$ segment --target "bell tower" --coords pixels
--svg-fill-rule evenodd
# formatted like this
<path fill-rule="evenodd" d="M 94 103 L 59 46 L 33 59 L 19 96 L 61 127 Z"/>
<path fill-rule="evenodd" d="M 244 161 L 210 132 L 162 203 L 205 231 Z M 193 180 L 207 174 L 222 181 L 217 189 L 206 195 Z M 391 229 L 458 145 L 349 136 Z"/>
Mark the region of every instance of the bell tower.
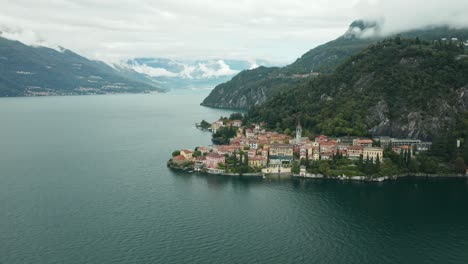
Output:
<path fill-rule="evenodd" d="M 298 122 L 296 129 L 296 137 L 295 142 L 296 144 L 300 144 L 302 140 L 302 129 L 299 119 Z"/>

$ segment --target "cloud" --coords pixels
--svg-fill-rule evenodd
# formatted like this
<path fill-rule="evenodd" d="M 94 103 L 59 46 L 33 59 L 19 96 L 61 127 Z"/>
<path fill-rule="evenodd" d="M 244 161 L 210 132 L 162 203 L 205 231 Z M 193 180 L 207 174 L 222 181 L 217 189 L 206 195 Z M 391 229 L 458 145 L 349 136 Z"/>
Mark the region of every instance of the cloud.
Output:
<path fill-rule="evenodd" d="M 16 38 L 34 45 L 62 46 L 77 52 L 91 59 L 100 59 L 110 63 L 137 57 L 163 57 L 185 59 L 266 59 L 270 61 L 291 62 L 309 49 L 333 39 L 344 33 L 353 20 L 361 18 L 379 19 L 383 22 L 382 31 L 391 32 L 442 23 L 457 26 L 468 26 L 468 5 L 465 0 L 307 0 L 258 0 L 252 1 L 240 0 L 202 0 L 194 1 L 172 0 L 73 0 L 0 0 L 0 19 L 2 27 L 19 29 L 14 33 L 8 32 L 10 38 Z M 188 77 L 193 75 L 194 68 L 187 68 L 184 73 Z"/>
<path fill-rule="evenodd" d="M 367 0 L 358 2 L 356 9 L 362 18 L 379 21 L 381 25 L 382 34 L 387 34 L 400 32 L 405 30 L 409 30 L 438 25 L 447 25 L 458 28 L 463 27 L 468 27 L 468 4 L 466 0 L 428 0 L 388 1 Z"/>
<path fill-rule="evenodd" d="M 220 60 L 197 62 L 191 62 L 187 61 L 185 62 L 166 60 L 161 61 L 157 59 L 145 60 L 146 63 L 140 63 L 136 61 L 121 62 L 118 66 L 135 70 L 137 72 L 145 74 L 154 77 L 177 77 L 185 79 L 199 79 L 216 78 L 226 76 L 231 76 L 236 74 L 240 71 L 231 68 L 224 60 Z M 175 66 L 177 67 L 170 67 Z"/>
<path fill-rule="evenodd" d="M 214 64 L 216 65 L 210 65 L 215 67 L 208 67 L 211 66 L 204 63 L 199 63 L 198 66 L 200 70 L 202 73 L 202 77 L 207 78 L 215 77 L 228 76 L 233 75 L 239 72 L 239 71 L 231 69 L 223 60 L 219 60 Z"/>
<path fill-rule="evenodd" d="M 174 77 L 178 76 L 178 73 L 175 73 L 163 68 L 156 68 L 145 65 L 135 64 L 137 65 L 134 65 L 128 66 L 137 72 L 142 73 L 148 75 L 152 77 Z"/>
<path fill-rule="evenodd" d="M 55 44 L 50 43 L 40 36 L 35 32 L 29 29 L 24 29 L 16 27 L 12 27 L 0 24 L 0 36 L 7 39 L 19 41 L 27 45 L 32 46 L 39 46 L 48 47 L 60 51 L 64 51 L 61 47 Z"/>
<path fill-rule="evenodd" d="M 257 64 L 256 61 L 250 61 L 251 65 L 250 64 L 249 70 L 251 70 L 259 67 L 260 65 Z"/>

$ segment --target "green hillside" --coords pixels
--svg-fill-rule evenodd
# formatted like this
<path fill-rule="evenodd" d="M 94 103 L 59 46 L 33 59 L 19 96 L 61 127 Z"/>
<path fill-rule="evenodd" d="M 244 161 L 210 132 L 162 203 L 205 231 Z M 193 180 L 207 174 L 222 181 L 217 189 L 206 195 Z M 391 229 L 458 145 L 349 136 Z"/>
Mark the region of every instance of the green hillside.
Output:
<path fill-rule="evenodd" d="M 152 81 L 136 73 L 125 72 L 120 72 L 113 68 L 102 62 L 89 60 L 69 50 L 63 49 L 60 51 L 44 47 L 34 47 L 25 45 L 20 42 L 6 39 L 0 37 L 0 96 L 19 96 L 52 95 L 89 94 L 114 93 L 124 93 L 128 92 L 133 93 L 159 91 L 164 91 L 153 85 Z"/>
<path fill-rule="evenodd" d="M 456 41 L 422 41 L 418 39 L 402 39 L 398 37 L 376 43 L 348 59 L 331 75 L 321 76 L 286 91 L 279 92 L 264 104 L 253 108 L 249 112 L 249 121 L 266 121 L 271 128 L 281 131 L 287 128 L 293 130 L 299 118 L 309 135 L 324 133 L 330 135 L 384 135 L 428 139 L 452 131 L 464 131 L 458 126 L 464 122 L 467 126 L 464 134 L 468 129 L 468 120 L 465 114 L 468 109 L 468 57 L 465 53 L 463 43 Z"/>
<path fill-rule="evenodd" d="M 379 37 L 379 26 L 375 23 L 366 23 L 362 21 L 355 21 L 350 26 L 348 31 L 341 37 L 312 49 L 299 58 L 293 63 L 282 68 L 267 68 L 255 69 L 241 72 L 230 81 L 216 86 L 212 92 L 202 103 L 202 105 L 214 107 L 229 108 L 242 108 L 246 109 L 264 102 L 279 91 L 286 90 L 312 78 L 317 74 L 312 74 L 311 71 L 323 74 L 330 74 L 342 63 L 350 57 L 368 46 L 383 39 Z M 399 35 L 404 38 L 418 38 L 422 40 L 438 40 L 442 38 L 457 38 L 461 40 L 468 40 L 468 29 L 453 29 L 445 26 L 435 27 L 403 32 Z M 362 38 L 357 32 L 362 32 L 366 30 L 373 30 L 377 37 L 369 38 Z"/>

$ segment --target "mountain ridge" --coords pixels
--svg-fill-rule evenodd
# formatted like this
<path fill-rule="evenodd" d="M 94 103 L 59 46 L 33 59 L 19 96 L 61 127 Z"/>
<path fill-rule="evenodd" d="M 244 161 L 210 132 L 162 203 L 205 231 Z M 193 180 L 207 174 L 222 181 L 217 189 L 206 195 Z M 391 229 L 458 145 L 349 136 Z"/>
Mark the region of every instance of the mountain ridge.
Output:
<path fill-rule="evenodd" d="M 266 121 L 272 129 L 283 130 L 287 128 L 293 130 L 299 118 L 308 135 L 324 134 L 333 135 L 377 136 L 382 135 L 395 137 L 427 139 L 450 133 L 468 131 L 468 55 L 462 42 L 458 41 L 422 41 L 418 39 L 403 39 L 396 37 L 392 39 L 387 39 L 372 45 L 351 57 L 338 67 L 334 73 L 313 79 L 289 90 L 280 92 L 272 97 L 264 104 L 251 108 L 248 114 L 250 121 L 255 122 Z"/>
<path fill-rule="evenodd" d="M 286 90 L 312 78 L 315 78 L 317 74 L 329 74 L 333 72 L 339 64 L 366 47 L 385 38 L 380 35 L 380 27 L 378 23 L 358 20 L 353 22 L 345 33 L 336 39 L 311 49 L 291 64 L 280 68 L 261 69 L 261 73 L 256 69 L 248 71 L 242 71 L 227 82 L 216 86 L 210 94 L 203 101 L 201 105 L 205 106 L 223 108 L 235 108 L 246 109 L 264 102 L 270 97 L 279 91 Z M 468 29 L 454 29 L 447 26 L 433 26 L 427 28 L 403 32 L 399 34 L 403 37 L 412 38 L 418 37 L 423 40 L 432 40 L 436 39 L 456 37 L 464 40 L 468 40 Z M 375 37 L 364 37 L 362 36 L 375 35 Z"/>
<path fill-rule="evenodd" d="M 29 96 L 62 95 L 98 94 L 107 93 L 130 93 L 153 92 L 162 92 L 166 90 L 159 87 L 151 80 L 134 72 L 123 73 L 100 61 L 90 60 L 70 50 L 63 48 L 59 50 L 41 46 L 36 47 L 26 45 L 18 41 L 6 39 L 0 36 L 0 96 Z"/>

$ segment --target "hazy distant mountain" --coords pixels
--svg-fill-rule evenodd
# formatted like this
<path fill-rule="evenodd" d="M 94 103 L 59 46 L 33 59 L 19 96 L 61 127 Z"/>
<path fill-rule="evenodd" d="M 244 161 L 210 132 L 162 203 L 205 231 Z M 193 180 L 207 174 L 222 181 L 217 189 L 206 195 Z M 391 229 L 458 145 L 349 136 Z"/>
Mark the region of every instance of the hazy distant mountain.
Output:
<path fill-rule="evenodd" d="M 117 93 L 125 93 L 158 92 L 164 91 L 152 79 L 133 71 L 128 70 L 124 72 L 117 70 L 102 62 L 89 60 L 69 50 L 62 48 L 58 50 L 45 47 L 35 47 L 26 45 L 18 41 L 10 40 L 0 37 L 0 96 L 22 96 L 55 95 L 92 94 Z"/>
<path fill-rule="evenodd" d="M 269 66 L 272 64 L 264 60 L 246 61 L 248 60 L 230 60 L 224 59 L 202 60 L 174 60 L 162 58 L 136 58 L 115 66 L 120 70 L 124 72 L 128 69 L 148 76 L 153 80 L 157 82 L 161 87 L 173 89 L 194 88 L 205 88 L 210 89 L 221 83 L 228 81 L 235 75 L 243 70 L 252 69 L 262 66 Z"/>

